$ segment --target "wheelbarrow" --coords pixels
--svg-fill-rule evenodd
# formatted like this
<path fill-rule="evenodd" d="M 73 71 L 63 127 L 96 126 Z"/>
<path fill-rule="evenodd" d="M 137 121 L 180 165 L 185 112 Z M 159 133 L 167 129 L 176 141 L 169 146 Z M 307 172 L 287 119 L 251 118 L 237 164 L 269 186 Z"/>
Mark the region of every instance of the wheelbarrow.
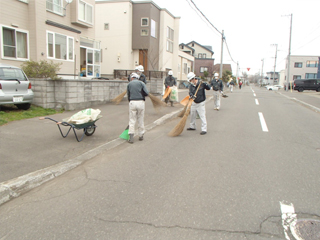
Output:
<path fill-rule="evenodd" d="M 93 135 L 97 126 L 96 127 L 95 122 L 99 120 L 102 116 L 100 114 L 94 121 L 90 121 L 85 123 L 78 124 L 72 123 L 68 123 L 67 120 L 69 119 L 63 119 L 62 122 L 60 122 L 48 117 L 40 117 L 39 119 L 41 120 L 48 119 L 56 123 L 61 134 L 63 138 L 66 138 L 72 129 L 78 142 L 82 141 L 84 136 L 84 135 L 89 136 Z M 61 129 L 60 125 L 68 127 L 70 127 L 65 135 Z M 83 132 L 81 137 L 79 138 L 77 132 L 76 134 L 76 130 L 82 130 L 83 128 Z"/>

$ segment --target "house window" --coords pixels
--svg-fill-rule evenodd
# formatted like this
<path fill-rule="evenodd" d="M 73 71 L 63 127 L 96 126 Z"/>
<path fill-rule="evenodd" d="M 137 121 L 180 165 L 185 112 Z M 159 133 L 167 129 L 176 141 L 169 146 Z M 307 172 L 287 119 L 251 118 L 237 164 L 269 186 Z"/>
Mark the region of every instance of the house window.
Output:
<path fill-rule="evenodd" d="M 149 19 L 147 18 L 141 18 L 141 26 L 145 27 L 148 26 L 149 26 Z"/>
<path fill-rule="evenodd" d="M 173 46 L 174 34 L 174 30 L 169 27 L 167 27 L 167 49 L 166 49 L 167 51 L 172 53 L 173 51 Z"/>
<path fill-rule="evenodd" d="M 318 61 L 307 61 L 306 63 L 306 67 L 318 67 Z"/>
<path fill-rule="evenodd" d="M 1 46 L 3 50 L 2 53 L 2 57 L 7 58 L 21 59 L 25 59 L 25 60 L 29 58 L 28 54 L 29 50 L 28 43 L 28 32 L 11 28 L 6 27 L 2 27 L 2 37 Z"/>
<path fill-rule="evenodd" d="M 302 62 L 295 62 L 294 65 L 295 68 L 302 68 Z"/>
<path fill-rule="evenodd" d="M 148 29 L 141 29 L 141 36 L 148 36 Z"/>
<path fill-rule="evenodd" d="M 198 55 L 198 58 L 202 58 L 202 54 L 200 52 Z"/>
<path fill-rule="evenodd" d="M 104 30 L 109 30 L 109 23 L 105 23 L 104 26 Z"/>
<path fill-rule="evenodd" d="M 184 63 L 184 74 L 188 74 L 188 67 L 187 63 Z"/>
<path fill-rule="evenodd" d="M 204 52 L 202 57 L 205 58 L 206 58 L 206 54 Z"/>
<path fill-rule="evenodd" d="M 301 75 L 293 75 L 293 80 L 300 79 L 301 79 Z"/>
<path fill-rule="evenodd" d="M 200 67 L 200 72 L 202 73 L 206 71 L 207 72 L 208 72 L 208 68 L 206 67 Z"/>
<path fill-rule="evenodd" d="M 306 73 L 305 78 L 308 79 L 312 79 L 317 78 L 317 73 Z"/>
<path fill-rule="evenodd" d="M 156 23 L 152 18 L 151 20 L 151 37 L 157 38 L 156 37 Z"/>
<path fill-rule="evenodd" d="M 74 59 L 74 38 L 72 37 L 67 36 L 51 32 L 47 32 L 47 54 L 48 58 L 60 59 L 65 60 L 73 61 Z"/>
<path fill-rule="evenodd" d="M 46 9 L 57 14 L 62 15 L 63 15 L 63 9 L 64 11 L 63 4 L 63 0 L 46 0 Z"/>
<path fill-rule="evenodd" d="M 79 0 L 78 18 L 80 20 L 90 24 L 93 24 L 93 6 L 81 0 Z"/>

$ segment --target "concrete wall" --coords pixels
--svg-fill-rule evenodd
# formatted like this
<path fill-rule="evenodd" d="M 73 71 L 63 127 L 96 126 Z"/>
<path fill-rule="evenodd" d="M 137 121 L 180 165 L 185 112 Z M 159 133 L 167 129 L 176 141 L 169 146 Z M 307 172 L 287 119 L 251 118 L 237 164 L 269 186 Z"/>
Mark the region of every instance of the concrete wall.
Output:
<path fill-rule="evenodd" d="M 80 110 L 109 102 L 121 93 L 125 91 L 128 83 L 128 80 L 74 80 L 62 79 L 58 80 L 44 79 L 28 79 L 31 81 L 34 94 L 33 104 L 45 108 L 72 110 Z M 147 88 L 150 93 L 155 94 L 162 94 L 163 84 L 164 79 L 153 79 L 147 82 Z"/>

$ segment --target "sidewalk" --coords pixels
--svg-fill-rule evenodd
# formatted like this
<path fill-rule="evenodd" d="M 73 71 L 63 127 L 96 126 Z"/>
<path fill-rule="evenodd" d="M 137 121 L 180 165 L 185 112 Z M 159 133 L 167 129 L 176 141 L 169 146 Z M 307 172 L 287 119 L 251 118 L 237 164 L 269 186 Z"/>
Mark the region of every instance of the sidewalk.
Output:
<path fill-rule="evenodd" d="M 93 107 L 95 109 L 100 109 L 103 117 L 96 122 L 97 127 L 95 133 L 91 136 L 85 136 L 81 142 L 77 141 L 72 130 L 66 138 L 62 137 L 55 122 L 48 120 L 40 120 L 37 118 L 16 121 L 0 127 L 1 140 L 0 145 L 0 205 L 5 202 L 26 192 L 33 188 L 38 186 L 45 182 L 50 180 L 79 165 L 104 151 L 111 149 L 123 143 L 127 144 L 126 140 L 119 138 L 119 135 L 124 131 L 128 124 L 128 102 L 125 98 L 118 106 L 112 103 Z M 146 98 L 145 126 L 146 130 L 145 138 L 148 138 L 148 131 L 157 126 L 177 116 L 184 107 L 179 103 L 175 103 L 173 107 L 167 106 L 158 112 L 154 109 L 150 99 Z M 80 110 L 47 116 L 58 121 L 70 117 Z M 188 95 L 188 89 L 181 89 L 179 92 L 179 101 Z M 62 130 L 65 134 L 69 127 L 61 126 Z M 82 131 L 78 130 L 79 135 L 82 136 Z"/>
<path fill-rule="evenodd" d="M 285 90 L 280 90 L 275 92 L 286 97 L 306 107 L 307 107 L 316 112 L 320 112 L 320 92 L 312 91 L 307 91 L 299 92 L 295 90 L 283 91 Z"/>

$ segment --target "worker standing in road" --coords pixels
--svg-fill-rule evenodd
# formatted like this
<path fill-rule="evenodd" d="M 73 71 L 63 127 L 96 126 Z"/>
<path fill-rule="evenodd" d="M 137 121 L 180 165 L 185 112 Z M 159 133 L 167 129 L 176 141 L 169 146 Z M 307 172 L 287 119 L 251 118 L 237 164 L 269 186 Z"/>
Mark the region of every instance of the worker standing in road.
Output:
<path fill-rule="evenodd" d="M 145 84 L 141 81 L 139 81 L 139 76 L 137 73 L 133 73 L 129 76 L 131 80 L 127 86 L 127 93 L 129 104 L 129 131 L 128 129 L 129 138 L 128 142 L 133 144 L 134 140 L 135 127 L 136 121 L 138 125 L 138 130 L 139 140 L 141 141 L 143 140 L 143 136 L 145 132 L 144 122 L 145 102 L 145 96 L 148 96 L 149 94 Z"/>
<path fill-rule="evenodd" d="M 212 88 L 206 83 L 201 82 L 201 80 L 196 78 L 195 74 L 193 72 L 189 72 L 187 76 L 188 81 L 191 83 L 189 87 L 189 96 L 194 100 L 192 103 L 190 113 L 190 127 L 186 129 L 189 130 L 196 130 L 196 117 L 198 113 L 202 123 L 201 126 L 201 130 L 200 134 L 203 135 L 207 133 L 207 123 L 206 116 L 205 101 L 206 99 L 205 90 L 209 90 Z M 198 88 L 199 86 L 199 89 L 197 93 L 196 92 Z"/>
<path fill-rule="evenodd" d="M 233 92 L 234 84 L 234 82 L 232 78 L 231 79 L 231 80 L 229 84 L 231 94 Z"/>
<path fill-rule="evenodd" d="M 219 74 L 217 73 L 214 74 L 214 79 L 212 80 L 210 84 L 211 84 L 213 90 L 214 106 L 214 110 L 215 110 L 219 111 L 220 107 L 221 98 L 221 94 L 223 94 L 223 84 L 221 79 L 219 79 Z"/>
<path fill-rule="evenodd" d="M 177 84 L 176 80 L 173 76 L 173 71 L 170 70 L 168 73 L 168 75 L 165 79 L 164 86 L 165 84 L 165 89 L 175 86 L 177 86 Z M 165 103 L 169 103 L 167 102 L 170 101 L 172 108 L 173 106 L 173 101 L 170 100 L 171 94 L 171 93 L 164 99 Z"/>

